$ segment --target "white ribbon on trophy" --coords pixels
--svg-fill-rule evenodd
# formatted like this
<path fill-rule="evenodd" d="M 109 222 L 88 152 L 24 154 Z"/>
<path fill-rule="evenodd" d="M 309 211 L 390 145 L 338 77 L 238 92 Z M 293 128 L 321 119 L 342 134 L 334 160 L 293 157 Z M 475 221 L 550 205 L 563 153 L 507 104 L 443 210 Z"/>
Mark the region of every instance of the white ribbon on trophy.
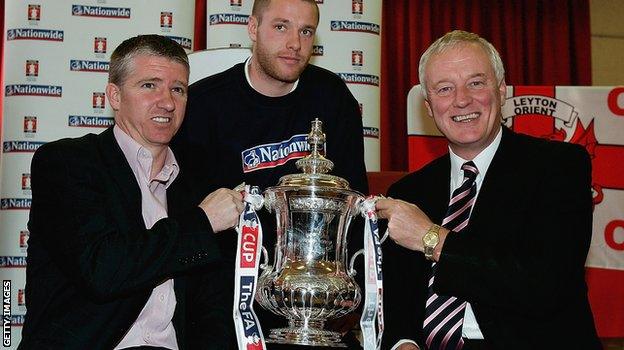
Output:
<path fill-rule="evenodd" d="M 255 298 L 258 275 L 258 268 L 260 264 L 260 251 L 262 247 L 262 227 L 256 211 L 263 207 L 263 197 L 258 188 L 259 187 L 246 185 L 244 191 L 245 208 L 240 217 L 236 230 L 238 234 L 238 242 L 236 258 L 234 307 L 233 311 L 238 345 L 239 349 L 256 350 L 266 349 L 265 341 L 259 321 L 253 309 L 253 303 Z"/>

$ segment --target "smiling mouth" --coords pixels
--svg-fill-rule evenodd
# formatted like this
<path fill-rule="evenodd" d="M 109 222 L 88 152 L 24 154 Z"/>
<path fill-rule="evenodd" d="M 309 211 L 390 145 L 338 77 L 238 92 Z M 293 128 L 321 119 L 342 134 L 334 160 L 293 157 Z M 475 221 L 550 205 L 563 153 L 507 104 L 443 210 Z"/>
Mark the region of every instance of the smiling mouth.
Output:
<path fill-rule="evenodd" d="M 452 119 L 455 122 L 460 122 L 467 123 L 476 119 L 479 117 L 480 113 L 475 112 L 469 114 L 453 116 Z"/>
<path fill-rule="evenodd" d="M 152 117 L 151 120 L 157 123 L 162 123 L 162 124 L 171 122 L 171 118 L 169 117 L 158 116 L 156 117 Z"/>

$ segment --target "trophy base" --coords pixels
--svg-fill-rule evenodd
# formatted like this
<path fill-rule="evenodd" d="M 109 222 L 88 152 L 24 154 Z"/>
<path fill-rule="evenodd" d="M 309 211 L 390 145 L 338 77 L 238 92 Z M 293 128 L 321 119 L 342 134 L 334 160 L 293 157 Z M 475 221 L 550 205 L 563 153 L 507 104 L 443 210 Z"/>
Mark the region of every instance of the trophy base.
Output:
<path fill-rule="evenodd" d="M 318 346 L 333 347 L 346 348 L 345 344 L 340 342 L 342 337 L 340 333 L 322 329 L 324 321 L 310 321 L 306 322 L 297 320 L 289 320 L 289 327 L 276 329 L 271 329 L 269 336 L 266 340 L 267 343 L 292 344 L 295 345 Z"/>

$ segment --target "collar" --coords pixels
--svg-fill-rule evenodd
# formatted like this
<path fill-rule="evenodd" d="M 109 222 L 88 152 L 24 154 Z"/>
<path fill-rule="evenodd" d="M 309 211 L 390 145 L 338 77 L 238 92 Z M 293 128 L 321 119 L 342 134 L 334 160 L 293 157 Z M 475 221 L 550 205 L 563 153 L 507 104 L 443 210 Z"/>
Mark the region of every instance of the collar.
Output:
<path fill-rule="evenodd" d="M 503 126 L 502 125 L 494 140 L 472 160 L 475 164 L 479 172 L 476 179 L 477 185 L 479 188 L 482 181 L 485 176 L 493 158 L 501 142 Z M 465 162 L 469 161 L 455 154 L 449 146 L 449 150 L 451 165 L 451 185 L 453 189 L 459 187 L 459 185 L 455 186 L 455 184 L 461 184 L 464 176 L 461 167 Z"/>
<path fill-rule="evenodd" d="M 134 174 L 138 181 L 145 180 L 151 188 L 163 183 L 167 189 L 179 173 L 179 167 L 176 159 L 171 149 L 167 146 L 165 162 L 163 168 L 152 179 L 150 176 L 153 157 L 150 151 L 145 148 L 121 129 L 118 125 L 113 126 L 113 134 Z"/>
<path fill-rule="evenodd" d="M 253 87 L 250 77 L 249 72 L 252 55 L 245 61 L 244 69 L 245 75 L 247 82 L 253 89 L 259 93 L 261 93 Z M 299 82 L 298 78 L 293 85 L 293 86 L 289 93 L 292 93 L 297 87 Z"/>

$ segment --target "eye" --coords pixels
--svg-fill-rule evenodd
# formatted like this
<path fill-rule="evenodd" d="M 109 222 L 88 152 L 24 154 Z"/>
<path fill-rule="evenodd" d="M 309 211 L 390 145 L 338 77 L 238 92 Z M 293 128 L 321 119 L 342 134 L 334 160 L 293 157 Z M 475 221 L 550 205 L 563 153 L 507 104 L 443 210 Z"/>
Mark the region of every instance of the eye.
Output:
<path fill-rule="evenodd" d="M 452 91 L 453 90 L 451 86 L 445 86 L 441 87 L 440 86 L 437 90 L 436 88 L 436 94 L 440 96 L 448 96 Z"/>
<path fill-rule="evenodd" d="M 175 87 L 171 89 L 173 90 L 172 91 L 176 93 L 181 95 L 185 95 L 186 93 L 186 89 L 183 87 Z"/>
<path fill-rule="evenodd" d="M 146 82 L 142 84 L 141 87 L 149 89 L 151 89 L 155 88 L 155 84 L 151 82 Z"/>
<path fill-rule="evenodd" d="M 311 29 L 303 29 L 301 32 L 301 34 L 307 37 L 310 37 L 314 35 L 314 31 Z"/>
<path fill-rule="evenodd" d="M 469 83 L 469 86 L 475 88 L 481 88 L 485 86 L 486 84 L 486 82 L 481 80 L 477 80 Z"/>
<path fill-rule="evenodd" d="M 286 26 L 282 24 L 276 24 L 275 27 L 276 30 L 280 31 L 284 31 L 286 28 Z"/>

